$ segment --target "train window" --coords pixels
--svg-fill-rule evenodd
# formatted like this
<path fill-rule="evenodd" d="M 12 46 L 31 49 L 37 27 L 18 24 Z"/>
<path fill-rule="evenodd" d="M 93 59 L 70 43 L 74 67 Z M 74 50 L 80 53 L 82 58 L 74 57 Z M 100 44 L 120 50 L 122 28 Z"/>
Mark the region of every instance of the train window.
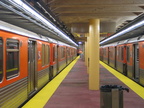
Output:
<path fill-rule="evenodd" d="M 111 59 L 111 48 L 109 48 L 109 56 Z"/>
<path fill-rule="evenodd" d="M 103 50 L 103 54 L 105 57 L 105 47 Z"/>
<path fill-rule="evenodd" d="M 7 52 L 6 59 L 7 57 L 6 66 L 6 75 L 7 79 L 17 76 L 19 71 L 19 41 L 15 39 L 7 39 Z"/>
<path fill-rule="evenodd" d="M 72 55 L 74 55 L 74 49 L 72 49 Z"/>
<path fill-rule="evenodd" d="M 66 53 L 65 52 L 66 48 L 64 48 L 63 51 L 63 59 L 65 57 Z"/>
<path fill-rule="evenodd" d="M 45 64 L 45 44 L 42 44 L 42 66 L 46 65 Z"/>
<path fill-rule="evenodd" d="M 123 60 L 124 56 L 124 47 L 121 47 L 121 60 Z"/>
<path fill-rule="evenodd" d="M 112 58 L 114 58 L 114 47 L 112 47 Z"/>
<path fill-rule="evenodd" d="M 121 47 L 119 47 L 118 56 L 119 54 L 118 58 L 119 56 L 119 60 L 124 60 L 122 59 L 123 57 L 123 48 Z"/>
<path fill-rule="evenodd" d="M 75 54 L 75 49 L 73 49 L 74 51 L 74 56 Z"/>
<path fill-rule="evenodd" d="M 3 42 L 1 38 L 0 40 L 0 81 L 2 81 L 3 75 Z"/>
<path fill-rule="evenodd" d="M 60 55 L 61 53 L 60 58 L 62 58 L 63 52 L 63 47 L 60 47 Z"/>
<path fill-rule="evenodd" d="M 56 60 L 57 56 L 57 46 L 54 46 L 53 49 L 53 62 Z"/>
<path fill-rule="evenodd" d="M 113 48 L 110 48 L 109 50 L 109 54 L 110 58 L 113 58 Z"/>
<path fill-rule="evenodd" d="M 69 56 L 68 52 L 68 48 L 66 48 L 66 55 Z"/>
<path fill-rule="evenodd" d="M 70 56 L 70 50 L 71 49 L 67 48 L 67 55 Z"/>
<path fill-rule="evenodd" d="M 65 48 L 63 47 L 61 47 L 61 58 L 64 58 L 65 56 Z"/>
<path fill-rule="evenodd" d="M 139 49 L 137 47 L 137 61 L 139 61 Z"/>
<path fill-rule="evenodd" d="M 127 62 L 129 62 L 130 54 L 130 47 L 127 46 Z"/>
<path fill-rule="evenodd" d="M 50 60 L 50 49 L 48 45 L 46 45 L 45 48 L 45 64 L 49 64 Z"/>
<path fill-rule="evenodd" d="M 53 61 L 55 61 L 57 57 L 57 46 L 54 46 L 53 49 L 54 50 L 53 57 Z"/>
<path fill-rule="evenodd" d="M 111 57 L 114 58 L 114 47 L 112 47 L 112 50 Z"/>
<path fill-rule="evenodd" d="M 70 47 L 69 52 L 70 57 L 72 54 L 71 55 L 72 52 Z"/>
<path fill-rule="evenodd" d="M 50 49 L 49 45 L 42 44 L 42 66 L 47 65 L 49 64 L 50 60 Z"/>
<path fill-rule="evenodd" d="M 72 49 L 70 49 L 70 56 L 72 56 Z"/>
<path fill-rule="evenodd" d="M 61 58 L 65 57 L 64 56 L 63 52 L 64 53 L 63 51 L 64 49 L 62 46 L 61 48 Z"/>
<path fill-rule="evenodd" d="M 105 47 L 105 57 L 107 55 L 107 51 Z"/>
<path fill-rule="evenodd" d="M 73 49 L 71 49 L 71 57 L 73 54 Z"/>
<path fill-rule="evenodd" d="M 106 48 L 106 56 L 108 56 L 108 48 Z"/>
<path fill-rule="evenodd" d="M 118 47 L 118 53 L 117 51 L 118 56 L 118 60 L 120 60 L 120 47 Z"/>
<path fill-rule="evenodd" d="M 54 62 L 56 57 L 55 56 L 55 52 L 56 54 L 55 50 L 55 46 L 53 46 L 53 62 Z"/>

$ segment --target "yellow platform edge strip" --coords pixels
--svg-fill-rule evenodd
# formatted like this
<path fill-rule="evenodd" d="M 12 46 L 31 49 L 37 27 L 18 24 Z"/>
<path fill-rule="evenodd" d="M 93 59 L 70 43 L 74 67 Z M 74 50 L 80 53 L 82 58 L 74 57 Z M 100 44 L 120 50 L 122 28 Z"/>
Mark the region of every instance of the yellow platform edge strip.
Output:
<path fill-rule="evenodd" d="M 144 99 L 144 87 L 141 86 L 132 80 L 128 78 L 122 74 L 112 68 L 104 63 L 100 61 L 100 64 L 103 66 L 110 72 L 120 80 L 126 85 L 130 88 L 137 94 L 142 98 Z"/>
<path fill-rule="evenodd" d="M 51 81 L 41 90 L 30 100 L 21 108 L 43 108 L 44 106 L 53 94 L 64 79 L 73 67 L 79 58 L 78 56 L 72 63 L 71 63 L 59 74 Z"/>

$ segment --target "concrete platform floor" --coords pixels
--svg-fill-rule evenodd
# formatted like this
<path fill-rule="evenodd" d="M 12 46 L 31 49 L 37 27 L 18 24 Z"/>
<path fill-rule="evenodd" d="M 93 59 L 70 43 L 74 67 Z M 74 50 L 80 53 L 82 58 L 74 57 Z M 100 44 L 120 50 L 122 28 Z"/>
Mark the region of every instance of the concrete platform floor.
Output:
<path fill-rule="evenodd" d="M 94 91 L 88 89 L 88 78 L 87 69 L 82 59 L 79 59 L 75 65 L 67 76 L 63 81 L 59 87 L 44 107 L 45 108 L 100 108 L 100 90 Z M 144 100 L 140 97 L 127 86 L 112 74 L 108 71 L 101 65 L 100 66 L 100 86 L 109 84 L 112 85 L 120 85 L 124 87 L 126 87 L 130 89 L 130 91 L 128 94 L 125 90 L 124 93 L 124 108 L 144 108 Z"/>

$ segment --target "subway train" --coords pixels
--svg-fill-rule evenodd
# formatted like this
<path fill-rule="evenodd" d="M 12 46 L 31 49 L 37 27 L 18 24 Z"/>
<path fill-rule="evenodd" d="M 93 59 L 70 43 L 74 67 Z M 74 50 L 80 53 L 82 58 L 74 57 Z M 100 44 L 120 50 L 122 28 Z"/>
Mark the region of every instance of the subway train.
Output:
<path fill-rule="evenodd" d="M 112 43 L 106 45 L 100 46 L 100 60 L 107 64 L 121 73 L 126 76 L 143 86 L 144 86 L 144 35 L 136 37 L 132 38 L 131 38 L 124 40 Z"/>
<path fill-rule="evenodd" d="M 46 84 L 52 79 L 73 60 L 76 58 L 77 54 L 77 48 L 76 46 L 72 46 L 62 42 L 46 37 L 38 35 L 35 33 L 26 30 L 7 23 L 1 21 L 0 32 L 0 86 L 0 108 L 17 108 L 23 104 L 24 102 L 30 98 L 36 93 Z"/>

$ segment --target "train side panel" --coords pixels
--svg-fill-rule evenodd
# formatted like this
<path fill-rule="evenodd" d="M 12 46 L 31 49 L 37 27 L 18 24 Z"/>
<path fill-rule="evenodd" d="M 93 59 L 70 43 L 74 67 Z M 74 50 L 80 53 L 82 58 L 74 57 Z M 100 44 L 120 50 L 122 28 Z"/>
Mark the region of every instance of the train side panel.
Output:
<path fill-rule="evenodd" d="M 110 47 L 109 48 L 109 65 L 114 68 L 115 68 L 115 60 L 116 58 L 115 51 L 116 53 L 115 48 L 116 47 L 112 46 Z"/>
<path fill-rule="evenodd" d="M 10 30 L 10 32 L 0 30 L 0 108 L 17 108 L 28 99 L 36 93 L 47 83 L 55 76 L 64 68 L 67 67 L 65 66 L 76 57 L 76 48 L 69 46 L 70 51 L 67 57 L 66 54 L 66 47 L 67 45 L 63 43 L 59 45 L 55 39 L 54 43 L 49 39 L 43 36 L 40 36 L 32 32 L 23 29 L 17 28 L 18 32 L 17 32 Z M 15 30 L 16 29 L 14 27 L 13 30 Z M 19 34 L 14 34 L 17 33 Z M 20 34 L 22 35 L 17 35 Z"/>
<path fill-rule="evenodd" d="M 71 48 L 73 49 L 72 60 L 74 60 L 75 59 L 77 55 L 76 48 Z"/>
<path fill-rule="evenodd" d="M 1 43 L 0 41 L 1 47 L 1 65 L 0 70 L 1 68 L 0 75 L 0 107 L 3 108 L 7 108 L 5 107 L 11 108 L 15 108 L 25 101 L 26 100 L 28 95 L 27 90 L 27 78 L 28 72 L 27 74 L 28 66 L 28 59 L 27 61 L 28 55 L 28 50 L 27 52 L 28 46 L 28 38 L 20 36 L 15 34 L 2 31 L 0 31 Z"/>
<path fill-rule="evenodd" d="M 51 70 L 52 74 L 51 76 L 50 74 L 51 78 L 57 75 L 58 73 L 58 55 L 57 44 L 52 43 L 51 46 L 51 56 L 52 54 L 51 59 Z"/>
<path fill-rule="evenodd" d="M 117 49 L 116 62 L 116 66 L 118 71 L 122 72 L 122 64 L 121 60 L 118 59 L 122 59 L 119 57 L 121 56 L 120 53 L 120 48 L 122 47 L 118 46 L 117 45 Z"/>
<path fill-rule="evenodd" d="M 103 61 L 103 55 L 104 57 L 103 53 L 104 55 L 103 49 L 104 51 L 103 47 L 100 47 L 100 60 Z"/>
<path fill-rule="evenodd" d="M 58 48 L 58 72 L 60 72 L 66 65 L 66 46 L 63 45 L 59 45 Z"/>
<path fill-rule="evenodd" d="M 117 46 L 117 50 L 116 55 L 117 53 L 116 58 L 116 67 L 118 71 L 124 74 L 126 74 L 127 70 L 126 72 L 126 48 L 124 44 L 123 45 L 119 45 Z"/>
<path fill-rule="evenodd" d="M 78 49 L 74 48 L 74 56 L 73 61 L 77 56 L 77 50 Z"/>
<path fill-rule="evenodd" d="M 133 61 L 133 55 L 134 57 L 133 52 L 133 44 L 127 44 L 127 75 L 129 78 L 133 78 L 133 73 L 134 69 L 133 64 L 134 66 Z"/>
<path fill-rule="evenodd" d="M 104 61 L 107 65 L 108 63 L 108 56 L 109 58 L 108 54 L 109 50 L 108 47 L 104 47 L 103 50 L 103 63 Z"/>
<path fill-rule="evenodd" d="M 70 47 L 66 47 L 66 64 L 68 65 L 72 60 L 72 56 L 70 54 L 71 48 Z"/>
<path fill-rule="evenodd" d="M 114 47 L 113 44 L 110 44 L 103 46 L 102 47 L 100 50 L 101 55 L 101 59 L 103 59 L 103 62 L 107 63 L 107 64 L 116 69 L 120 72 L 134 81 L 138 83 L 143 86 L 144 86 L 144 58 L 143 60 L 144 52 L 144 36 L 139 36 L 137 37 L 128 39 L 117 42 L 115 43 L 117 43 Z M 117 56 L 114 57 L 113 58 L 113 54 Z M 102 53 L 102 48 L 103 48 L 103 52 Z M 116 59 L 114 58 L 116 57 Z"/>
<path fill-rule="evenodd" d="M 51 49 L 50 51 L 50 43 L 39 41 L 37 41 L 37 51 L 38 49 L 37 55 L 39 56 L 38 59 L 38 73 L 37 71 L 38 75 L 38 89 L 39 89 L 49 81 L 50 67 L 50 55 L 51 57 L 50 53 Z"/>
<path fill-rule="evenodd" d="M 144 42 L 139 42 L 139 50 L 140 50 L 139 54 L 139 58 L 140 70 L 139 69 L 140 72 L 139 77 L 140 75 L 139 82 L 140 84 L 144 86 Z"/>

